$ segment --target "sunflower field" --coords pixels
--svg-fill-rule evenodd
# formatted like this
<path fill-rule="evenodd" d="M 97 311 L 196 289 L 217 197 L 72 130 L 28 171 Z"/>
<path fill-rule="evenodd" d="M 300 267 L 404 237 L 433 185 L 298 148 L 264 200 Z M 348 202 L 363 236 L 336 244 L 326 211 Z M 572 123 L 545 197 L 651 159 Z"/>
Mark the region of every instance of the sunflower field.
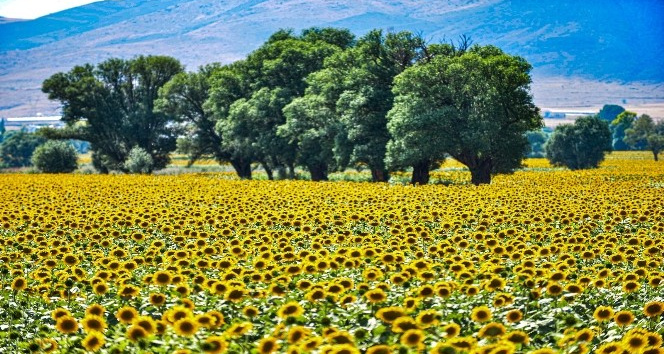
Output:
<path fill-rule="evenodd" d="M 497 176 L 491 185 L 468 186 L 469 172 L 454 168 L 434 173 L 433 178 L 451 182 L 418 187 L 360 182 L 240 181 L 219 173 L 189 174 L 176 176 L 0 174 L 0 353 L 338 353 L 664 353 L 664 164 L 640 159 L 640 154 L 614 154 L 598 170 L 576 171 L 549 168 L 543 160 L 527 160 L 527 168 L 512 175 Z"/>

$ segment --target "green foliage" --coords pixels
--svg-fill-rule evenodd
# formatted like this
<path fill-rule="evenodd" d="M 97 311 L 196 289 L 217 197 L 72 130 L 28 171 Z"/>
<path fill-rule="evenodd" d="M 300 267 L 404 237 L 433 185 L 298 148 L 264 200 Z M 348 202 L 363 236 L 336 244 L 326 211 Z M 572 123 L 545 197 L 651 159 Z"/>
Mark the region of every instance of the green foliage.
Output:
<path fill-rule="evenodd" d="M 604 105 L 602 109 L 600 110 L 598 115 L 600 119 L 605 120 L 603 121 L 611 122 L 621 113 L 625 111 L 625 110 L 622 106 L 616 105 L 612 105 L 606 104 L 608 105 Z"/>
<path fill-rule="evenodd" d="M 411 67 L 396 77 L 394 88 L 395 103 L 388 115 L 388 128 L 393 138 L 388 145 L 386 160 L 392 168 L 408 165 L 430 164 L 441 160 L 448 154 L 467 166 L 471 172 L 471 182 L 475 184 L 490 183 L 491 174 L 510 172 L 519 167 L 528 145 L 525 132 L 542 127 L 542 120 L 529 92 L 531 66 L 522 58 L 508 55 L 493 46 L 475 46 L 465 51 L 458 51 L 449 55 L 439 55 L 429 62 Z"/>
<path fill-rule="evenodd" d="M 124 170 L 123 164 L 133 146 L 140 146 L 152 156 L 156 170 L 165 167 L 169 160 L 168 154 L 174 150 L 177 132 L 169 122 L 173 119 L 168 114 L 154 110 L 154 103 L 160 88 L 184 69 L 176 59 L 162 56 L 140 56 L 131 60 L 115 59 L 106 60 L 95 67 L 91 65 L 77 66 L 68 72 L 55 74 L 43 82 L 42 89 L 50 98 L 61 102 L 63 106 L 63 121 L 67 123 L 67 128 L 55 134 L 52 138 L 84 140 L 90 142 L 93 153 L 93 165 L 102 172 L 113 170 Z"/>
<path fill-rule="evenodd" d="M 39 171 L 46 173 L 68 173 L 72 172 L 78 168 L 77 160 L 78 156 L 75 148 L 70 142 L 50 140 L 36 148 L 32 157 L 32 162 Z"/>
<path fill-rule="evenodd" d="M 635 149 L 642 150 L 649 150 L 653 153 L 655 161 L 658 161 L 658 156 L 660 152 L 664 150 L 664 122 L 662 121 L 655 123 L 649 115 L 644 114 L 633 122 L 633 126 L 625 131 L 625 142 Z"/>
<path fill-rule="evenodd" d="M 4 139 L 0 145 L 0 167 L 21 167 L 32 166 L 31 157 L 37 147 L 45 142 L 45 139 L 37 135 L 22 130 L 3 134 Z"/>
<path fill-rule="evenodd" d="M 533 158 L 542 158 L 546 156 L 545 145 L 549 137 L 549 135 L 542 130 L 536 131 L 530 131 L 525 134 L 529 144 L 529 148 L 526 157 Z"/>
<path fill-rule="evenodd" d="M 609 126 L 612 134 L 612 146 L 613 150 L 629 150 L 630 146 L 625 142 L 623 141 L 625 136 L 625 131 L 631 127 L 633 123 L 637 116 L 636 113 L 628 111 L 623 111 L 612 121 Z"/>
<path fill-rule="evenodd" d="M 353 36 L 346 30 L 313 28 L 305 31 L 298 37 L 288 30 L 279 31 L 271 36 L 266 43 L 248 56 L 246 60 L 238 63 L 229 71 L 215 74 L 211 80 L 211 92 L 207 105 L 211 108 L 216 120 L 216 131 L 222 138 L 221 147 L 234 159 L 245 163 L 256 162 L 261 163 L 271 179 L 273 170 L 278 170 L 283 177 L 286 169 L 290 177 L 294 176 L 294 167 L 297 161 L 306 161 L 308 157 L 297 157 L 297 151 L 303 152 L 302 144 L 294 134 L 286 132 L 287 128 L 283 128 L 284 133 L 278 134 L 279 127 L 287 124 L 283 108 L 296 98 L 304 95 L 308 83 L 304 80 L 308 75 L 321 69 L 326 58 L 353 44 Z M 249 169 L 247 178 L 252 177 Z"/>
<path fill-rule="evenodd" d="M 128 155 L 127 159 L 124 163 L 124 169 L 130 173 L 141 174 L 148 174 L 152 172 L 154 167 L 154 163 L 150 154 L 142 148 L 138 146 L 131 149 Z"/>
<path fill-rule="evenodd" d="M 546 145 L 546 151 L 547 157 L 551 163 L 556 166 L 564 166 L 573 170 L 595 168 L 603 161 L 606 152 L 612 151 L 611 142 L 611 133 L 607 122 L 596 116 L 590 116 L 577 119 L 573 125 L 569 124 L 561 125 L 557 127 Z"/>
<path fill-rule="evenodd" d="M 213 75 L 227 69 L 215 63 L 199 68 L 198 72 L 186 73 L 180 73 L 175 76 L 159 90 L 159 96 L 155 103 L 155 110 L 166 114 L 172 117 L 174 121 L 182 125 L 184 133 L 177 143 L 178 149 L 188 155 L 190 165 L 204 156 L 211 155 L 220 163 L 228 161 L 229 155 L 222 149 L 221 138 L 215 131 L 216 120 L 210 107 L 205 104 L 210 96 L 210 80 Z"/>

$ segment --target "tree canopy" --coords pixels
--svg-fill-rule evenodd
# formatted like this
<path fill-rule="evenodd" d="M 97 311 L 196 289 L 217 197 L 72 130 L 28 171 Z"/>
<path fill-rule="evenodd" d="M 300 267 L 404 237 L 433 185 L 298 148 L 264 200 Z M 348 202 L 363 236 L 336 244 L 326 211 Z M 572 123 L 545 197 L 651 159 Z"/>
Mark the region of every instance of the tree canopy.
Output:
<path fill-rule="evenodd" d="M 653 154 L 655 161 L 658 161 L 658 156 L 660 152 L 664 150 L 664 121 L 656 122 L 648 115 L 645 114 L 634 121 L 632 127 L 626 130 L 624 139 L 625 143 L 629 144 L 632 148 L 640 150 L 650 150 Z"/>
<path fill-rule="evenodd" d="M 154 110 L 154 103 L 160 88 L 176 75 L 184 70 L 182 66 L 175 58 L 160 56 L 140 56 L 130 60 L 116 59 L 109 59 L 95 66 L 89 65 L 77 66 L 68 72 L 55 74 L 43 82 L 42 90 L 52 99 L 62 102 L 62 120 L 67 123 L 66 129 L 58 131 L 49 131 L 45 133 L 49 138 L 76 139 L 90 142 L 95 168 L 103 172 L 111 170 L 125 170 L 123 165 L 131 149 L 137 145 L 149 153 L 153 159 L 156 169 L 165 167 L 169 160 L 169 153 L 175 149 L 176 131 L 169 123 L 172 119 L 168 114 Z"/>
<path fill-rule="evenodd" d="M 546 145 L 546 151 L 547 157 L 551 163 L 556 166 L 564 166 L 573 170 L 595 168 L 604 160 L 605 153 L 612 151 L 611 140 L 611 133 L 607 122 L 601 119 L 597 116 L 590 116 L 577 119 L 574 124 L 565 124 L 557 126 Z"/>
<path fill-rule="evenodd" d="M 530 65 L 522 58 L 508 55 L 494 46 L 473 46 L 467 50 L 454 52 L 450 55 L 438 55 L 433 60 L 409 68 L 396 77 L 394 87 L 395 103 L 388 115 L 388 128 L 392 136 L 387 151 L 387 164 L 394 168 L 409 165 L 415 166 L 413 183 L 427 183 L 429 168 L 449 155 L 469 167 L 472 184 L 490 183 L 491 174 L 510 172 L 519 167 L 528 146 L 525 132 L 542 127 L 542 120 L 530 94 Z"/>

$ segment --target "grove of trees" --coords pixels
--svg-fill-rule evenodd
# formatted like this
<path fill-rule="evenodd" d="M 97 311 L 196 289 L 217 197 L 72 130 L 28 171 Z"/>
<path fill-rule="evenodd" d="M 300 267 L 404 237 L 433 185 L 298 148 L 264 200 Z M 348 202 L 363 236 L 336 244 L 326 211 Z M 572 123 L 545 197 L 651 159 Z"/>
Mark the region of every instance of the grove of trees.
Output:
<path fill-rule="evenodd" d="M 565 166 L 572 170 L 595 168 L 603 161 L 606 153 L 612 151 L 612 143 L 611 133 L 608 123 L 597 116 L 580 117 L 572 124 L 564 124 L 557 126 L 546 145 L 546 155 L 552 165 L 557 166 Z"/>
<path fill-rule="evenodd" d="M 358 39 L 346 29 L 312 28 L 297 34 L 288 30 L 280 30 L 244 59 L 227 65 L 213 64 L 201 67 L 197 72 L 186 72 L 175 58 L 156 56 L 139 57 L 130 60 L 110 59 L 98 65 L 77 66 L 68 72 L 55 74 L 44 82 L 43 91 L 62 104 L 66 129 L 44 131 L 41 135 L 58 139 L 78 139 L 90 142 L 95 168 L 102 172 L 113 170 L 129 171 L 127 161 L 132 150 L 139 148 L 152 158 L 151 170 L 166 167 L 169 154 L 177 148 L 188 154 L 190 163 L 205 156 L 212 156 L 220 163 L 230 163 L 241 178 L 252 178 L 252 165 L 260 164 L 270 178 L 294 178 L 296 166 L 304 167 L 314 180 L 326 180 L 330 172 L 347 168 L 370 169 L 373 181 L 388 181 L 391 171 L 413 168 L 412 184 L 425 184 L 429 178 L 429 172 L 450 155 L 469 167 L 474 184 L 490 183 L 492 174 L 510 172 L 519 167 L 530 145 L 525 133 L 542 128 L 542 122 L 529 90 L 531 66 L 522 58 L 506 54 L 497 47 L 473 45 L 465 36 L 456 43 L 429 44 L 420 36 L 410 32 L 386 33 L 375 29 Z"/>

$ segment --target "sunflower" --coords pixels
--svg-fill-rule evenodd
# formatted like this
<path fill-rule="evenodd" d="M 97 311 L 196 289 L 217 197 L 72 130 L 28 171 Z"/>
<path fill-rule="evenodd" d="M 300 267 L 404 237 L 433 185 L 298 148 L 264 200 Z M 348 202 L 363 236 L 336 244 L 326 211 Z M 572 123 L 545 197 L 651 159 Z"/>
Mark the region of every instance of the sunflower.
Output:
<path fill-rule="evenodd" d="M 416 318 L 417 324 L 420 328 L 427 328 L 432 326 L 436 326 L 439 322 L 440 314 L 435 310 L 427 310 L 420 312 Z"/>
<path fill-rule="evenodd" d="M 149 296 L 149 300 L 152 305 L 158 307 L 163 305 L 166 301 L 166 297 L 164 294 L 160 293 L 151 293 Z"/>
<path fill-rule="evenodd" d="M 214 319 L 214 323 L 212 328 L 216 328 L 220 327 L 225 324 L 225 319 L 222 313 L 217 310 L 212 310 L 206 313 L 206 314 Z"/>
<path fill-rule="evenodd" d="M 449 323 L 443 327 L 443 331 L 445 332 L 445 336 L 448 338 L 452 338 L 458 336 L 461 330 L 461 326 L 455 323 Z"/>
<path fill-rule="evenodd" d="M 290 344 L 296 344 L 308 336 L 311 332 L 308 328 L 300 326 L 294 326 L 288 331 L 287 335 L 287 339 Z"/>
<path fill-rule="evenodd" d="M 291 301 L 281 306 L 277 313 L 278 316 L 285 319 L 285 318 L 290 317 L 297 317 L 301 316 L 304 312 L 304 310 L 300 305 L 299 303 L 295 301 Z"/>
<path fill-rule="evenodd" d="M 105 339 L 103 335 L 98 332 L 93 331 L 88 333 L 81 343 L 84 348 L 88 351 L 96 352 L 103 347 L 105 343 Z"/>
<path fill-rule="evenodd" d="M 598 307 L 597 307 L 593 314 L 593 317 L 599 322 L 603 322 L 607 321 L 613 317 L 614 312 L 612 308 L 607 306 L 600 306 Z"/>
<path fill-rule="evenodd" d="M 315 302 L 323 299 L 327 296 L 324 290 L 315 288 L 309 291 L 305 296 L 306 299 L 311 302 Z"/>
<path fill-rule="evenodd" d="M 562 293 L 563 289 L 564 288 L 560 285 L 556 283 L 553 283 L 547 286 L 547 293 L 553 296 L 556 296 Z"/>
<path fill-rule="evenodd" d="M 411 329 L 417 329 L 419 328 L 416 321 L 410 317 L 408 316 L 404 316 L 397 318 L 392 324 L 392 331 L 396 333 L 403 333 Z"/>
<path fill-rule="evenodd" d="M 138 315 L 138 313 L 136 309 L 130 306 L 125 306 L 121 308 L 116 312 L 116 318 L 121 322 L 125 324 L 131 324 L 133 321 Z"/>
<path fill-rule="evenodd" d="M 625 347 L 627 347 L 630 352 L 638 352 L 644 348 L 648 345 L 648 339 L 644 335 L 637 332 L 629 333 L 623 337 L 622 342 Z"/>
<path fill-rule="evenodd" d="M 505 337 L 506 340 L 512 343 L 519 344 L 528 344 L 530 339 L 527 333 L 519 330 L 515 330 L 507 334 Z"/>
<path fill-rule="evenodd" d="M 149 334 L 155 333 L 157 329 L 157 324 L 155 320 L 151 317 L 149 316 L 139 316 L 133 321 L 133 325 L 139 326 L 141 327 Z"/>
<path fill-rule="evenodd" d="M 56 329 L 60 332 L 65 334 L 69 334 L 78 331 L 79 325 L 75 318 L 69 315 L 63 315 L 65 316 L 58 317 L 56 321 Z"/>
<path fill-rule="evenodd" d="M 474 307 L 471 313 L 471 317 L 473 321 L 478 322 L 484 322 L 489 321 L 492 317 L 492 313 L 490 309 L 486 306 L 484 306 Z"/>
<path fill-rule="evenodd" d="M 628 281 L 623 284 L 623 291 L 627 293 L 632 293 L 638 291 L 640 287 L 640 284 L 636 281 Z"/>
<path fill-rule="evenodd" d="M 320 347 L 323 342 L 323 338 L 321 337 L 315 336 L 317 337 L 312 337 L 305 340 L 300 346 L 300 348 L 304 351 L 308 352 L 315 349 Z"/>
<path fill-rule="evenodd" d="M 506 330 L 504 326 L 500 323 L 495 322 L 491 322 L 483 326 L 478 333 L 479 338 L 492 337 L 499 337 L 505 334 Z"/>
<path fill-rule="evenodd" d="M 211 336 L 207 338 L 203 347 L 203 352 L 211 354 L 220 354 L 226 351 L 228 347 L 228 343 L 223 337 L 219 336 Z"/>
<path fill-rule="evenodd" d="M 245 297 L 247 293 L 245 289 L 238 287 L 231 287 L 226 291 L 225 295 L 225 299 L 228 301 L 235 302 L 239 302 Z"/>
<path fill-rule="evenodd" d="M 52 319 L 57 321 L 60 317 L 67 316 L 71 316 L 71 314 L 69 310 L 62 308 L 57 308 L 51 312 L 51 315 Z"/>
<path fill-rule="evenodd" d="M 130 339 L 131 341 L 136 342 L 141 340 L 145 338 L 149 335 L 148 333 L 143 327 L 135 325 L 132 325 L 127 328 L 126 335 L 126 337 Z"/>
<path fill-rule="evenodd" d="M 14 291 L 21 291 L 26 289 L 27 287 L 27 282 L 25 278 L 23 277 L 18 277 L 14 279 L 11 284 L 11 289 Z"/>
<path fill-rule="evenodd" d="M 578 342 L 591 342 L 594 337 L 594 331 L 588 328 L 586 328 L 579 331 L 575 334 L 575 340 Z"/>
<path fill-rule="evenodd" d="M 463 351 L 469 351 L 474 348 L 477 344 L 477 340 L 475 338 L 468 336 L 464 336 L 466 337 L 457 337 L 447 340 L 447 343 L 454 347 Z"/>
<path fill-rule="evenodd" d="M 367 349 L 366 354 L 391 354 L 392 352 L 390 346 L 386 345 L 375 345 Z"/>
<path fill-rule="evenodd" d="M 103 316 L 105 312 L 105 307 L 99 304 L 93 304 L 89 306 L 88 306 L 85 311 L 86 315 L 88 315 Z"/>
<path fill-rule="evenodd" d="M 422 346 L 425 338 L 425 334 L 422 330 L 416 329 L 409 329 L 402 334 L 400 338 L 400 344 L 410 347 L 418 347 Z"/>
<path fill-rule="evenodd" d="M 248 317 L 249 318 L 253 318 L 259 315 L 260 312 L 258 308 L 254 306 L 248 305 L 249 306 L 245 306 L 242 311 L 244 315 Z"/>
<path fill-rule="evenodd" d="M 644 334 L 648 342 L 648 347 L 661 347 L 664 342 L 661 335 L 659 333 L 653 332 L 648 332 Z"/>
<path fill-rule="evenodd" d="M 613 318 L 615 323 L 620 326 L 624 327 L 629 325 L 630 324 L 634 321 L 634 316 L 631 311 L 627 310 L 623 310 L 616 313 Z"/>
<path fill-rule="evenodd" d="M 664 311 L 664 302 L 658 301 L 650 301 L 644 305 L 643 310 L 644 315 L 648 317 L 655 317 L 661 315 Z"/>
<path fill-rule="evenodd" d="M 103 281 L 101 281 L 93 285 L 93 292 L 97 295 L 104 295 L 109 290 L 108 285 Z"/>
<path fill-rule="evenodd" d="M 387 307 L 379 309 L 376 313 L 376 317 L 383 321 L 387 323 L 391 323 L 398 318 L 406 315 L 405 309 L 398 307 Z"/>
<path fill-rule="evenodd" d="M 373 289 L 366 292 L 364 295 L 367 300 L 368 301 L 373 304 L 382 302 L 386 300 L 387 296 L 383 290 L 379 288 L 375 289 Z"/>
<path fill-rule="evenodd" d="M 47 353 L 53 352 L 54 351 L 58 349 L 58 345 L 57 341 L 52 338 L 47 338 L 38 341 L 40 345 L 41 350 L 42 350 Z"/>
<path fill-rule="evenodd" d="M 233 325 L 229 328 L 225 332 L 227 336 L 234 338 L 240 337 L 250 331 L 253 327 L 252 323 L 250 322 L 241 322 L 243 323 L 238 323 Z"/>
<path fill-rule="evenodd" d="M 596 354 L 605 354 L 622 353 L 627 351 L 627 348 L 620 342 L 610 342 L 602 345 L 597 349 Z"/>
<path fill-rule="evenodd" d="M 507 311 L 506 318 L 507 322 L 514 323 L 516 323 L 522 320 L 523 316 L 523 314 L 520 310 L 516 309 L 508 312 Z"/>
<path fill-rule="evenodd" d="M 279 346 L 276 338 L 272 337 L 266 337 L 261 340 L 258 344 L 258 353 L 263 354 L 269 354 L 275 352 L 279 349 Z"/>
<path fill-rule="evenodd" d="M 176 333 L 181 336 L 193 336 L 198 330 L 199 326 L 198 322 L 194 319 L 189 317 L 185 317 L 177 321 L 173 324 L 173 328 Z"/>
<path fill-rule="evenodd" d="M 93 332 L 98 332 L 103 333 L 107 327 L 105 320 L 101 317 L 96 315 L 86 315 L 82 321 L 80 322 L 83 327 L 84 331 L 88 333 Z"/>

